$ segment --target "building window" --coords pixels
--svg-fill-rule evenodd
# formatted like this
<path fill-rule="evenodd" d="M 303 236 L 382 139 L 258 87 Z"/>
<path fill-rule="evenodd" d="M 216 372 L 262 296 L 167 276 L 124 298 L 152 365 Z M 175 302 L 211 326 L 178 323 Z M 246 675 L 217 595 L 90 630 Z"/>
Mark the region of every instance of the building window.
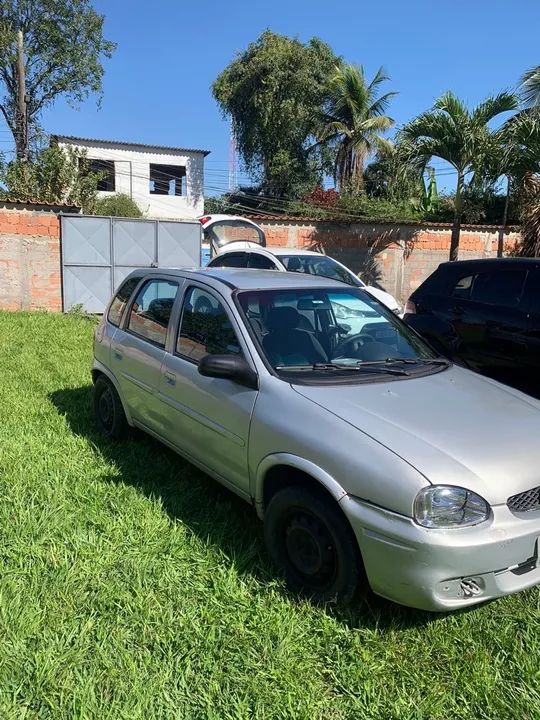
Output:
<path fill-rule="evenodd" d="M 88 159 L 88 172 L 91 173 L 99 174 L 100 178 L 97 183 L 97 190 L 113 192 L 115 191 L 115 161 L 98 159 Z"/>
<path fill-rule="evenodd" d="M 186 192 L 185 187 L 186 169 L 184 166 L 153 164 L 150 164 L 150 194 L 162 195 L 179 196 L 185 195 Z"/>

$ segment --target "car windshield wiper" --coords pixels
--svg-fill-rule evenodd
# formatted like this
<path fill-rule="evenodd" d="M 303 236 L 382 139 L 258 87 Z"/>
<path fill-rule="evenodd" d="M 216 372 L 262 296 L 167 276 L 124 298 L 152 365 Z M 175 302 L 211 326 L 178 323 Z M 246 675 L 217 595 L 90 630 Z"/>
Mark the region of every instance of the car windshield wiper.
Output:
<path fill-rule="evenodd" d="M 363 362 L 365 361 L 358 361 L 360 364 L 365 365 L 392 364 L 409 364 L 414 365 L 421 364 L 450 365 L 450 361 L 444 358 L 401 358 L 390 357 L 380 360 Z"/>
<path fill-rule="evenodd" d="M 375 363 L 360 363 L 352 365 L 344 365 L 336 363 L 318 363 L 302 365 L 286 366 L 276 366 L 275 369 L 279 371 L 307 371 L 328 370 L 332 371 L 337 370 L 344 371 L 382 373 L 404 376 L 409 374 L 406 370 L 402 369 L 388 367 L 384 365 L 385 360 Z"/>

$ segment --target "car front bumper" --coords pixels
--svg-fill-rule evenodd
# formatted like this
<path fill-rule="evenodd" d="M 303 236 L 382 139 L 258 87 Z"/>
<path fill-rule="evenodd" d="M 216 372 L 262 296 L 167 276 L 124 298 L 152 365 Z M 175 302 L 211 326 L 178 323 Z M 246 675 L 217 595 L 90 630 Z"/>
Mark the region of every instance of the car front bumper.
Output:
<path fill-rule="evenodd" d="M 422 528 L 411 519 L 372 505 L 347 494 L 340 503 L 356 535 L 362 555 L 368 580 L 374 592 L 398 603 L 430 611 L 446 611 L 460 608 L 520 591 L 540 583 L 540 562 L 538 558 L 538 540 L 540 536 L 540 511 L 530 512 L 520 516 L 515 515 L 505 506 L 494 506 L 491 519 L 476 526 L 445 530 Z"/>

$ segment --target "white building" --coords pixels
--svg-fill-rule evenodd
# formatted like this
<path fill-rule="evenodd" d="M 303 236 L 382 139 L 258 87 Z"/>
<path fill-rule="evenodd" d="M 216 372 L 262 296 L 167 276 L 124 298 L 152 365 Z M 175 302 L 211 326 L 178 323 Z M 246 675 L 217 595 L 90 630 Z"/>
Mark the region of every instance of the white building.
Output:
<path fill-rule="evenodd" d="M 146 217 L 175 219 L 192 218 L 202 215 L 204 211 L 204 159 L 210 152 L 205 150 L 182 148 L 55 135 L 50 141 L 60 147 L 72 147 L 86 151 L 91 170 L 105 175 L 98 183 L 99 194 L 105 196 L 120 193 L 130 196 L 137 204 Z"/>

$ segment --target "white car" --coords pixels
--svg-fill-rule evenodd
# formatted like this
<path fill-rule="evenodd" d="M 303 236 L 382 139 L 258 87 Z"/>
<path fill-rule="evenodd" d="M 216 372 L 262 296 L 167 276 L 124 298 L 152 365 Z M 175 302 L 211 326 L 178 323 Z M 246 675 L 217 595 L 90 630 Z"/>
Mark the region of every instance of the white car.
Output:
<path fill-rule="evenodd" d="M 200 218 L 204 234 L 207 267 L 229 267 L 276 270 L 287 272 L 295 272 L 321 276 L 340 281 L 352 286 L 364 288 L 374 297 L 398 315 L 402 314 L 402 307 L 394 297 L 382 289 L 367 285 L 347 267 L 333 258 L 319 252 L 282 247 L 266 248 L 266 238 L 263 229 L 251 220 L 237 216 L 216 214 Z"/>

